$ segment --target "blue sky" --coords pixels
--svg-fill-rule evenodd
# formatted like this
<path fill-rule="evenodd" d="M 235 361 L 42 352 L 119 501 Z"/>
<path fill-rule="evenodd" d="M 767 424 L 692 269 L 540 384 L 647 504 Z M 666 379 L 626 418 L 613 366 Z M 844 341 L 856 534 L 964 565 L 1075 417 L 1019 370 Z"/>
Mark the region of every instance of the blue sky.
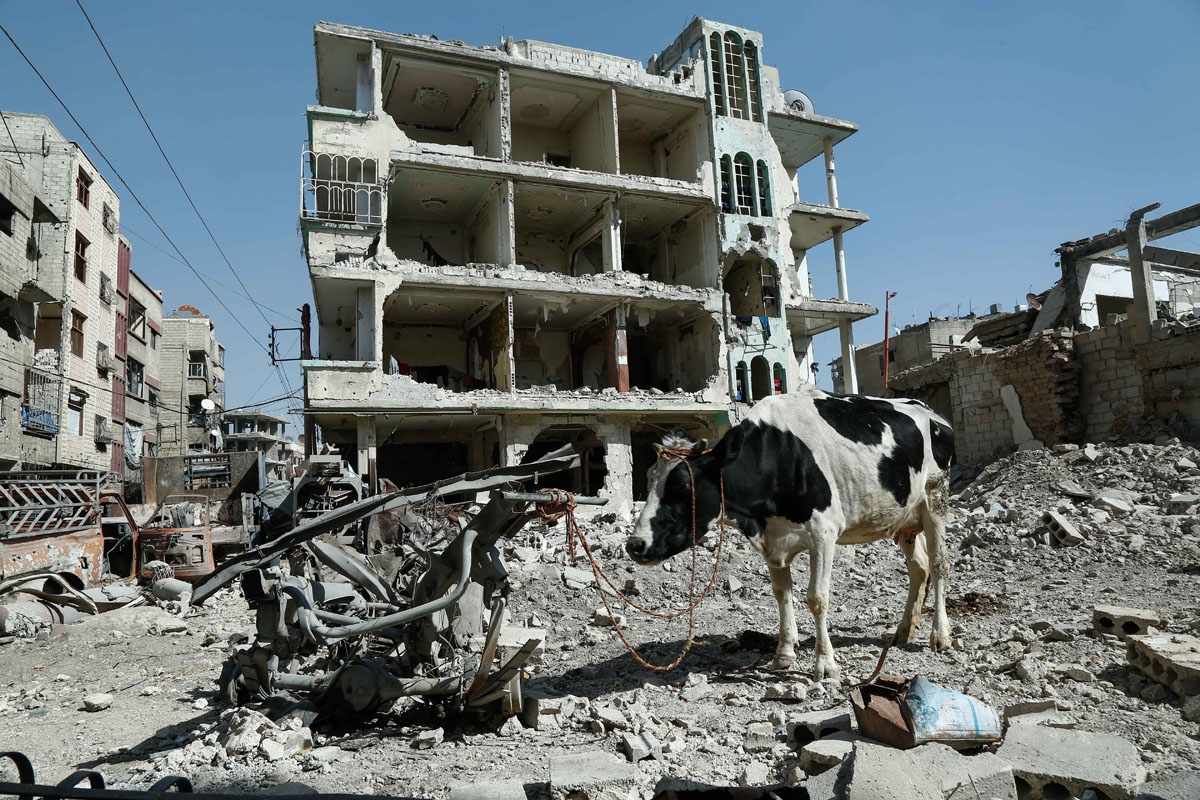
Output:
<path fill-rule="evenodd" d="M 1194 53 L 1200 30 L 1200 2 L 1172 0 L 1143 5 L 1098 0 L 1059 2 L 626 3 L 278 2 L 192 4 L 83 1 L 193 197 L 240 276 L 277 326 L 297 325 L 293 311 L 311 296 L 297 230 L 298 182 L 305 107 L 316 97 L 311 26 L 319 19 L 486 45 L 506 36 L 537 39 L 644 60 L 666 46 L 695 14 L 764 32 L 764 61 L 779 68 L 784 86 L 805 90 L 819 113 L 855 121 L 862 130 L 836 150 L 841 203 L 868 212 L 872 221 L 845 236 L 851 297 L 882 307 L 885 290 L 899 292 L 892 304 L 894 325 L 1014 303 L 1056 281 L 1054 247 L 1120 225 L 1131 210 L 1158 201 L 1169 211 L 1200 201 L 1200 61 Z M 19 3 L 0 0 L 0 19 L 184 252 L 254 338 L 245 333 L 184 266 L 161 252 L 170 248 L 122 189 L 122 226 L 134 246 L 133 268 L 164 293 L 167 310 L 188 302 L 213 315 L 227 350 L 227 403 L 231 406 L 287 394 L 266 360 L 267 325 L 252 303 L 225 287 L 238 285 L 183 198 L 74 2 Z M 70 139 L 84 139 L 10 45 L 0 38 L 1 108 L 47 114 Z M 832 251 L 828 244 L 809 254 L 817 297 L 836 296 Z M 800 173 L 802 197 L 824 203 L 823 167 L 814 163 Z M 882 339 L 883 313 L 854 327 L 859 345 Z M 836 333 L 817 340 L 822 364 L 838 355 Z M 1200 251 L 1200 230 L 1176 237 L 1175 246 Z M 301 386 L 295 364 L 286 371 L 293 388 Z M 274 411 L 299 405 L 282 400 Z"/>

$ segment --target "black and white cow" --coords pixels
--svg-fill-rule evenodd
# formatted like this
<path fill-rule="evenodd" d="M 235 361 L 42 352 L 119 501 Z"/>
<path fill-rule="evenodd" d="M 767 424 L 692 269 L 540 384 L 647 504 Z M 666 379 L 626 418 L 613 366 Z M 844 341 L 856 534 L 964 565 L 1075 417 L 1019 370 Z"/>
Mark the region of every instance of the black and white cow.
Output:
<path fill-rule="evenodd" d="M 948 507 L 948 468 L 953 449 L 953 431 L 946 421 L 920 401 L 832 395 L 808 385 L 795 393 L 770 397 L 756 404 L 748 416 L 709 450 L 673 435 L 656 447 L 661 457 L 650 471 L 648 499 L 625 548 L 634 561 L 653 565 L 686 549 L 691 544 L 693 501 L 698 538 L 717 526 L 720 504 L 720 481 L 724 480 L 725 516 L 766 559 L 779 608 L 780 632 L 774 667 L 780 670 L 794 667 L 798 637 L 791 601 L 791 562 L 798 553 L 808 550 L 810 569 L 807 603 L 814 617 L 816 632 L 815 678 L 838 675 L 826 621 L 836 544 L 860 544 L 895 535 L 908 561 L 910 584 L 907 606 L 896 639 L 911 642 L 919 624 L 927 577 L 932 566 L 935 607 L 931 645 L 935 651 L 949 646 L 949 624 L 944 604 L 948 571 L 943 535 Z M 674 453 L 686 448 L 689 470 Z"/>

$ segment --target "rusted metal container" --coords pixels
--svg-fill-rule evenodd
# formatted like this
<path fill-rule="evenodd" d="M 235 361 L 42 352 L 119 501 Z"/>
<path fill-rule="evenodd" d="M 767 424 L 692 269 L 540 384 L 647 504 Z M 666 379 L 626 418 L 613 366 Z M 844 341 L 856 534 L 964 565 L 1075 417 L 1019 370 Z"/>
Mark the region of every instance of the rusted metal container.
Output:
<path fill-rule="evenodd" d="M 909 679 L 891 675 L 880 675 L 875 681 L 851 688 L 851 702 L 861 732 L 869 737 L 904 750 L 927 742 L 941 742 L 957 749 L 968 749 L 1000 741 L 1002 737 L 1001 721 L 995 710 L 969 695 L 937 686 L 919 676 Z"/>

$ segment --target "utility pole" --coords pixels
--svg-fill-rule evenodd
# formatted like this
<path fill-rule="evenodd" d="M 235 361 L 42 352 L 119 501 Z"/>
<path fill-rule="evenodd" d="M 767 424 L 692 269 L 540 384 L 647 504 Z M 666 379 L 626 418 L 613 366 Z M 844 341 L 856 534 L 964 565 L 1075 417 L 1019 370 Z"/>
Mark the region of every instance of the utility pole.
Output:
<path fill-rule="evenodd" d="M 885 394 L 888 388 L 890 352 L 889 346 L 890 336 L 890 299 L 896 296 L 897 292 L 886 292 L 885 299 L 885 329 L 883 363 L 883 387 Z"/>

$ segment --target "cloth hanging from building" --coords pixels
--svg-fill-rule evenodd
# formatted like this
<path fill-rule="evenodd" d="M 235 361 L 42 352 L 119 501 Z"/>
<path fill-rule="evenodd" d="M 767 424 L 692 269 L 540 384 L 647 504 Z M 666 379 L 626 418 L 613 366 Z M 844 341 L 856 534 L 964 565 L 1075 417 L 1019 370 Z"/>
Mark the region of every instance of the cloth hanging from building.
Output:
<path fill-rule="evenodd" d="M 141 466 L 142 460 L 144 437 L 144 430 L 139 426 L 131 425 L 126 422 L 125 429 L 125 457 L 130 466 L 137 468 Z"/>
<path fill-rule="evenodd" d="M 759 320 L 764 332 L 766 338 L 769 339 L 771 335 L 771 329 L 770 324 L 769 317 L 765 316 L 759 316 Z"/>

